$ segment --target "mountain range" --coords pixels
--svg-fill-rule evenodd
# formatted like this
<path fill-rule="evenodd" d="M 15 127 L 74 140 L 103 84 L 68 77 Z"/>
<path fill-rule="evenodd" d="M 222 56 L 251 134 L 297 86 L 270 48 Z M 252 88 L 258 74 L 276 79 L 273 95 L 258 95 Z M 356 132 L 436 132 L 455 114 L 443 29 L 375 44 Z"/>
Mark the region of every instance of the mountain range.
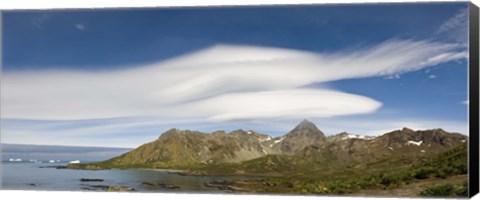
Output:
<path fill-rule="evenodd" d="M 250 173 L 248 168 L 243 168 L 240 166 L 255 165 L 268 166 L 275 162 L 287 164 L 292 168 L 298 168 L 307 167 L 312 165 L 345 166 L 361 167 L 368 163 L 372 163 L 395 157 L 406 158 L 433 155 L 447 150 L 467 142 L 468 137 L 458 133 L 447 132 L 441 129 L 421 130 L 417 131 L 407 128 L 390 132 L 377 136 L 367 136 L 355 135 L 344 132 L 327 137 L 316 125 L 304 119 L 294 129 L 282 136 L 274 137 L 251 130 L 236 130 L 228 133 L 224 131 L 217 131 L 210 133 L 186 130 L 171 129 L 161 134 L 157 140 L 144 144 L 133 150 L 117 157 L 101 162 L 86 164 L 74 164 L 67 166 L 71 168 L 94 169 L 123 168 L 157 168 L 180 169 L 193 169 L 201 167 L 217 166 L 221 165 L 235 169 L 235 173 Z M 280 170 L 273 166 L 272 170 Z"/>

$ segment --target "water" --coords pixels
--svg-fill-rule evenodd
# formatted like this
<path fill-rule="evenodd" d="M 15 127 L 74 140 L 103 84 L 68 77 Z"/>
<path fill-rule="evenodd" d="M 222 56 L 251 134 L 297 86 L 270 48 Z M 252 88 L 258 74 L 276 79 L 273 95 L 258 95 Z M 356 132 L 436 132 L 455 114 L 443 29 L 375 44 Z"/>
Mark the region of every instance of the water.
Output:
<path fill-rule="evenodd" d="M 58 163 L 41 163 L 19 162 L 2 162 L 2 189 L 17 190 L 33 190 L 68 191 L 82 191 L 84 187 L 95 185 L 110 185 L 108 186 L 118 185 L 127 186 L 141 192 L 184 192 L 207 193 L 223 193 L 228 192 L 209 187 L 204 186 L 205 182 L 216 180 L 242 180 L 253 179 L 253 177 L 229 176 L 188 176 L 173 174 L 163 170 L 137 169 L 119 170 L 121 169 L 103 170 L 98 170 L 94 171 L 90 170 L 58 169 L 54 168 L 39 168 L 43 166 L 63 165 Z M 142 182 L 162 183 L 180 186 L 180 189 L 170 189 L 159 187 L 152 187 L 143 185 Z M 101 179 L 105 180 L 102 182 L 81 182 L 80 178 Z"/>

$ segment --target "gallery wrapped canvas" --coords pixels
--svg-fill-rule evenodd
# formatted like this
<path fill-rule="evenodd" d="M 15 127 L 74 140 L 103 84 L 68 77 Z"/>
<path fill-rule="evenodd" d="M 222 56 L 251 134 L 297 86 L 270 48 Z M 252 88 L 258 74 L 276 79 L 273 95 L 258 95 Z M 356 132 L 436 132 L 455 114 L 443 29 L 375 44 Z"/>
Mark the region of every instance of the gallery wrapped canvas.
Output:
<path fill-rule="evenodd" d="M 396 3 L 235 6 L 172 7 L 98 9 L 2 10 L 1 156 L 1 189 L 6 190 L 25 190 L 154 193 L 190 193 L 383 197 L 471 197 L 478 192 L 478 102 L 478 7 L 468 2 Z"/>

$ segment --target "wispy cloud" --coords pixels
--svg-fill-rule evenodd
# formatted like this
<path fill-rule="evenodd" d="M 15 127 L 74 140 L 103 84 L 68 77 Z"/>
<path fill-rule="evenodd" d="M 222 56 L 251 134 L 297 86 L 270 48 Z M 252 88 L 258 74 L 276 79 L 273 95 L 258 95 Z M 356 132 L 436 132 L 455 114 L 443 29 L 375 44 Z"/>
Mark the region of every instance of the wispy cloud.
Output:
<path fill-rule="evenodd" d="M 1 86 L 2 142 L 40 144 L 57 144 L 60 140 L 65 145 L 86 144 L 103 146 L 108 143 L 114 146 L 134 147 L 157 137 L 163 131 L 173 127 L 206 131 L 211 131 L 223 128 L 249 128 L 256 130 L 271 130 L 267 134 L 284 134 L 297 123 L 299 118 L 310 118 L 329 135 L 343 131 L 368 135 L 377 135 L 402 127 L 417 129 L 438 128 L 440 124 L 445 130 L 468 134 L 468 124 L 464 122 L 405 118 L 385 119 L 381 118 L 367 119 L 355 115 L 373 113 L 381 107 L 383 103 L 369 97 L 325 88 L 307 88 L 303 86 L 340 80 L 374 77 L 383 77 L 387 79 L 398 79 L 405 73 L 422 70 L 432 78 L 436 78 L 430 67 L 450 61 L 461 61 L 468 57 L 466 46 L 468 12 L 465 8 L 442 24 L 435 33 L 442 40 L 409 40 L 393 39 L 361 48 L 322 53 L 270 47 L 233 45 L 217 45 L 154 64 L 134 66 L 125 69 L 112 71 L 51 70 L 35 71 L 9 71 L 3 73 Z M 49 20 L 49 16 L 43 15 L 31 23 L 40 29 Z M 83 32 L 88 27 L 83 23 L 76 23 L 72 27 Z M 25 122 L 32 119 L 41 121 L 35 123 Z M 243 126 L 237 127 L 240 120 Z M 461 103 L 468 105 L 468 100 Z"/>
<path fill-rule="evenodd" d="M 437 76 L 433 74 L 432 74 L 428 76 L 429 79 L 433 79 L 437 78 Z"/>
<path fill-rule="evenodd" d="M 85 24 L 81 23 L 77 24 L 75 26 L 78 30 L 83 31 L 87 28 L 86 27 Z"/>
<path fill-rule="evenodd" d="M 313 117 L 327 117 L 375 112 L 382 104 L 373 99 L 343 92 L 320 88 L 312 89 L 301 89 L 304 85 L 345 79 L 395 75 L 418 70 L 441 63 L 466 58 L 466 50 L 453 44 L 406 40 L 389 40 L 378 45 L 353 51 L 342 51 L 326 54 L 322 54 L 288 49 L 248 46 L 218 45 L 196 52 L 159 63 L 146 66 L 138 66 L 123 70 L 102 72 L 66 71 L 5 72 L 4 77 L 2 101 L 4 102 L 2 113 L 5 118 L 65 120 L 120 117 L 131 116 L 152 116 L 178 119 L 195 117 L 217 121 Z M 303 112 L 302 116 L 295 115 L 299 112 Z"/>
<path fill-rule="evenodd" d="M 466 101 L 462 101 L 461 104 L 468 105 L 469 105 L 469 100 L 464 100 Z"/>
<path fill-rule="evenodd" d="M 33 26 L 35 26 L 37 28 L 43 28 L 45 23 L 49 20 L 50 20 L 50 16 L 48 14 L 42 13 L 44 14 L 41 14 L 37 17 L 33 19 L 32 20 L 31 22 Z"/>
<path fill-rule="evenodd" d="M 468 29 L 468 10 L 469 9 L 466 8 L 459 10 L 455 15 L 450 18 L 441 25 L 436 32 L 436 34 L 438 34 L 450 39 L 450 40 L 466 44 L 467 43 Z"/>
<path fill-rule="evenodd" d="M 385 77 L 385 79 L 400 79 L 400 75 L 398 74 L 394 74 L 396 75 L 390 75 Z"/>

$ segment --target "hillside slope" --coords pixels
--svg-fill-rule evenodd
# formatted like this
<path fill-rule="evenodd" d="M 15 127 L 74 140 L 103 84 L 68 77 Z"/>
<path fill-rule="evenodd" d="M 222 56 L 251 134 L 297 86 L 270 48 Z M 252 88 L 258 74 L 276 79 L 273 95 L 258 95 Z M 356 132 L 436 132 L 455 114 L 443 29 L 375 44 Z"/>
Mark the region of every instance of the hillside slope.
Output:
<path fill-rule="evenodd" d="M 227 172 L 241 174 L 256 173 L 300 171 L 304 169 L 315 169 L 329 167 L 365 167 L 367 163 L 377 162 L 381 163 L 385 160 L 408 163 L 418 158 L 425 157 L 444 151 L 465 143 L 468 139 L 467 136 L 455 133 L 450 133 L 440 129 L 417 131 L 405 128 L 387 133 L 376 137 L 360 136 L 344 133 L 327 137 L 311 122 L 304 120 L 287 134 L 274 138 L 270 136 L 253 131 L 236 130 L 229 133 L 218 131 L 209 134 L 196 131 L 171 129 L 162 134 L 157 140 L 143 145 L 129 152 L 117 157 L 101 162 L 85 164 L 72 164 L 67 167 L 86 169 L 126 168 L 159 168 L 182 169 L 194 169 L 198 172 L 205 173 L 215 173 L 200 169 L 216 169 L 220 172 Z M 279 161 L 274 163 L 283 163 L 276 166 L 268 166 L 274 160 Z M 261 170 L 254 167 L 249 168 L 245 166 L 261 166 Z M 236 166 L 227 170 L 228 166 Z"/>

